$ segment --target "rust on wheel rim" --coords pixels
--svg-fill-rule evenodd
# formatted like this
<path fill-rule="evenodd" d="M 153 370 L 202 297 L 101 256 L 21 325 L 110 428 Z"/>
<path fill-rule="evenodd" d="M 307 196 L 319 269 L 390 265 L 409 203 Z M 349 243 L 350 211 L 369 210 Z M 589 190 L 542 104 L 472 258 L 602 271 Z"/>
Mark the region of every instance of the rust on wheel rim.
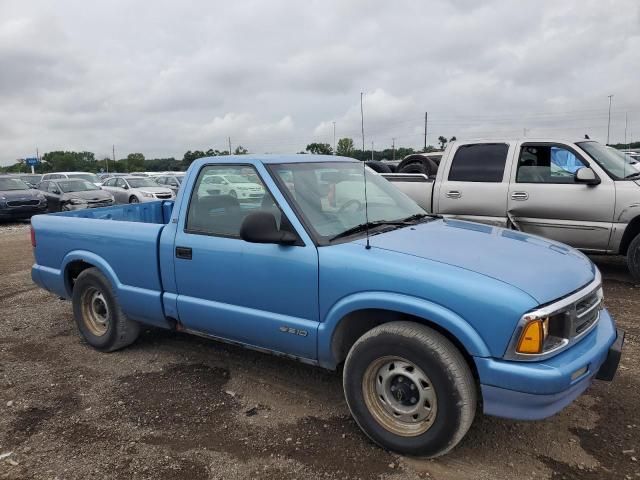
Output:
<path fill-rule="evenodd" d="M 433 425 L 437 412 L 437 396 L 430 379 L 420 368 L 408 360 L 398 357 L 382 357 L 372 362 L 367 368 L 363 377 L 362 388 L 365 403 L 370 413 L 380 425 L 390 432 L 400 436 L 411 437 L 423 434 Z"/>
<path fill-rule="evenodd" d="M 96 336 L 102 336 L 107 333 L 109 326 L 109 308 L 105 298 L 101 291 L 95 288 L 91 287 L 83 291 L 81 304 L 82 310 L 82 318 L 84 323 L 90 332 Z"/>

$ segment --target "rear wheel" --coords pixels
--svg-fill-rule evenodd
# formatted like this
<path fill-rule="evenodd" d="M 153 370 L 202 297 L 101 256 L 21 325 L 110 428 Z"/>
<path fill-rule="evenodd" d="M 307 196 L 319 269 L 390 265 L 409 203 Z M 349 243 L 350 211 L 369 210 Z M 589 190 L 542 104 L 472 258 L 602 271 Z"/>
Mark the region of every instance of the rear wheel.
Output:
<path fill-rule="evenodd" d="M 80 273 L 74 285 L 72 298 L 74 318 L 79 331 L 88 344 L 98 350 L 109 352 L 125 347 L 134 342 L 139 335 L 140 327 L 138 323 L 128 319 L 117 303 L 117 299 L 107 278 L 97 268 L 89 268 Z"/>
<path fill-rule="evenodd" d="M 475 416 L 477 396 L 474 378 L 462 354 L 446 337 L 426 326 L 410 322 L 393 322 L 378 326 L 365 334 L 354 344 L 345 362 L 343 383 L 346 399 L 353 417 L 364 432 L 375 442 L 385 448 L 405 454 L 434 457 L 444 454 L 453 448 L 466 434 Z"/>
<path fill-rule="evenodd" d="M 628 248 L 627 255 L 627 262 L 629 270 L 631 274 L 636 282 L 640 282 L 640 234 L 638 234 L 632 241 Z"/>

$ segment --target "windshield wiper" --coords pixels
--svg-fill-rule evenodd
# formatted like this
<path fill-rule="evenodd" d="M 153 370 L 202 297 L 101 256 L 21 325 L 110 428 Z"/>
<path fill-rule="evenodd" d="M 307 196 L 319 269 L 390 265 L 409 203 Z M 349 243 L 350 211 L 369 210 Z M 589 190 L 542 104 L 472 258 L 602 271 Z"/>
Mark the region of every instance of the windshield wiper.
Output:
<path fill-rule="evenodd" d="M 415 222 L 421 220 L 425 218 L 432 218 L 434 219 L 442 217 L 440 215 L 423 213 L 418 213 L 402 219 L 398 221 L 401 221 L 406 223 L 409 222 Z"/>
<path fill-rule="evenodd" d="M 635 172 L 631 174 L 624 177 L 626 179 L 634 178 L 635 177 L 640 176 L 640 172 Z"/>
<path fill-rule="evenodd" d="M 412 223 L 404 221 L 395 221 L 379 220 L 360 224 L 346 230 L 330 238 L 329 242 L 352 235 L 358 233 L 363 232 L 369 229 L 380 226 L 398 226 L 396 227 L 411 225 Z"/>

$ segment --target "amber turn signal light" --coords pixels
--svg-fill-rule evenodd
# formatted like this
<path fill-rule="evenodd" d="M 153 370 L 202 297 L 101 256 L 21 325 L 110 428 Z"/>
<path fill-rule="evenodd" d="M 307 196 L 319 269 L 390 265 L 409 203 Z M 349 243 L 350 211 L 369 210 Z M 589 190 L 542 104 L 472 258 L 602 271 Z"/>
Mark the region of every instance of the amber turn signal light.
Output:
<path fill-rule="evenodd" d="M 525 327 L 521 335 L 516 349 L 518 353 L 529 354 L 535 354 L 542 353 L 544 341 L 547 333 L 546 323 L 548 319 L 535 320 L 528 323 Z"/>

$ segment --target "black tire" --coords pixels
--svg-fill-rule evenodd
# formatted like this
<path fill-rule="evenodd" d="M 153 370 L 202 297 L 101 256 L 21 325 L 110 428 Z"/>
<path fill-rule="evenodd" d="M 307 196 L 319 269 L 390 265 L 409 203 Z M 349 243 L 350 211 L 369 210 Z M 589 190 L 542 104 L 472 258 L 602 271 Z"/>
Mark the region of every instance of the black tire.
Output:
<path fill-rule="evenodd" d="M 73 313 L 76 324 L 81 335 L 88 344 L 99 351 L 110 352 L 126 347 L 136 340 L 140 332 L 140 324 L 127 318 L 117 302 L 117 298 L 108 279 L 96 268 L 88 268 L 80 273 L 75 282 L 72 294 Z M 92 311 L 96 310 L 95 303 L 100 303 L 106 312 L 99 317 L 105 321 L 98 323 Z M 98 294 L 101 298 L 93 298 Z"/>
<path fill-rule="evenodd" d="M 419 155 L 410 155 L 402 160 L 402 161 L 398 166 L 396 170 L 399 173 L 421 173 L 431 177 L 437 174 L 438 166 L 432 159 Z"/>
<path fill-rule="evenodd" d="M 640 234 L 638 234 L 632 241 L 629 246 L 627 253 L 627 264 L 630 272 L 633 278 L 636 282 L 640 282 Z"/>
<path fill-rule="evenodd" d="M 237 198 L 237 193 L 233 190 L 232 189 L 229 193 L 230 196 L 234 198 Z"/>
<path fill-rule="evenodd" d="M 474 378 L 462 354 L 446 337 L 429 327 L 411 322 L 393 322 L 380 325 L 366 333 L 354 344 L 347 357 L 344 368 L 343 383 L 346 400 L 353 417 L 367 436 L 382 447 L 403 454 L 431 457 L 443 455 L 452 449 L 464 436 L 472 424 L 476 412 L 477 394 Z M 414 421 L 415 425 L 399 422 L 394 416 L 398 412 L 384 414 L 385 409 L 394 409 L 391 403 L 399 401 L 413 401 L 413 393 L 398 397 L 392 385 L 388 403 L 378 399 L 378 393 L 366 394 L 370 380 L 376 384 L 376 389 L 384 382 L 380 372 L 388 377 L 396 376 L 386 383 L 392 384 L 402 375 L 388 372 L 397 367 L 399 372 L 406 372 L 426 374 L 421 390 L 436 396 L 423 398 L 423 391 L 417 394 L 419 398 L 415 406 L 431 412 L 425 420 Z M 374 366 L 389 359 L 395 363 L 389 367 L 376 371 Z M 399 429 L 406 429 L 400 434 L 392 431 L 394 421 Z M 391 427 L 386 427 L 380 422 L 381 417 Z M 417 430 L 406 433 L 407 425 Z M 414 370 L 409 370 L 408 364 L 413 365 Z M 429 402 L 424 398 L 433 398 Z"/>
<path fill-rule="evenodd" d="M 136 196 L 132 196 L 129 198 L 129 202 L 130 204 L 139 203 L 139 201 L 137 197 Z"/>
<path fill-rule="evenodd" d="M 380 161 L 366 161 L 366 165 L 370 168 L 376 172 L 381 173 L 392 173 L 392 172 L 388 165 L 387 165 Z"/>

